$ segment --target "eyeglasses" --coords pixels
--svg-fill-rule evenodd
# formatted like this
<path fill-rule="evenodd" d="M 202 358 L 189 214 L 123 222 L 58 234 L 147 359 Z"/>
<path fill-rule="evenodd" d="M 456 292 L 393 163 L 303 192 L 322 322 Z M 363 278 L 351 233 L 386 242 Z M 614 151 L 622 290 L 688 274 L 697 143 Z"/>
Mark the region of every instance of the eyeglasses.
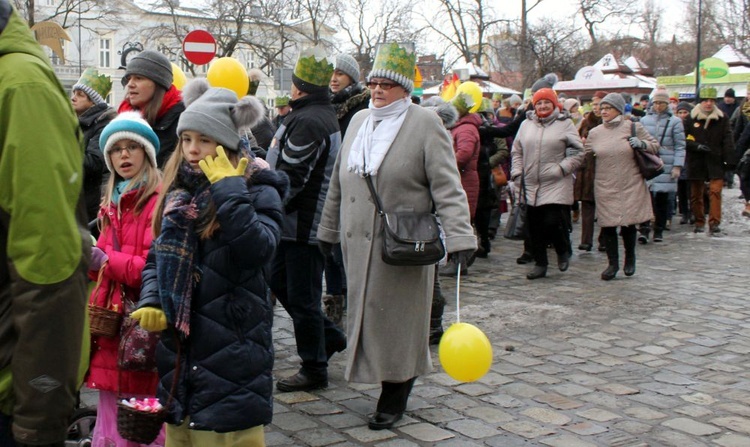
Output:
<path fill-rule="evenodd" d="M 390 82 L 384 82 L 368 81 L 366 84 L 367 87 L 372 90 L 379 86 L 382 90 L 389 90 L 396 86 L 400 85 L 399 84 Z"/>
<path fill-rule="evenodd" d="M 116 145 L 111 147 L 110 152 L 120 156 L 123 151 L 127 151 L 129 155 L 130 154 L 134 153 L 136 151 L 144 149 L 143 146 L 136 144 L 129 144 L 131 145 L 123 146 L 118 146 Z"/>
<path fill-rule="evenodd" d="M 600 105 L 599 110 L 603 112 L 604 111 L 609 111 L 614 110 L 614 108 L 610 106 L 601 106 Z"/>

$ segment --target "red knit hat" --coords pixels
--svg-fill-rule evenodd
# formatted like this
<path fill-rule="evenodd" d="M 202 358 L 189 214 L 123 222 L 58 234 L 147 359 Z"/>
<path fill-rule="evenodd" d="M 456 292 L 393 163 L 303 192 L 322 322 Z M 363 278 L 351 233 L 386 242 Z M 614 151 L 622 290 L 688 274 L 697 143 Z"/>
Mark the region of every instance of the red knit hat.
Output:
<path fill-rule="evenodd" d="M 609 93 L 605 91 L 596 91 L 593 96 L 593 97 L 601 99 L 605 99 L 603 98 Z"/>
<path fill-rule="evenodd" d="M 553 103 L 554 106 L 559 108 L 558 97 L 554 90 L 550 88 L 544 88 L 537 90 L 534 94 L 532 98 L 532 103 L 535 105 L 539 100 L 546 99 Z"/>

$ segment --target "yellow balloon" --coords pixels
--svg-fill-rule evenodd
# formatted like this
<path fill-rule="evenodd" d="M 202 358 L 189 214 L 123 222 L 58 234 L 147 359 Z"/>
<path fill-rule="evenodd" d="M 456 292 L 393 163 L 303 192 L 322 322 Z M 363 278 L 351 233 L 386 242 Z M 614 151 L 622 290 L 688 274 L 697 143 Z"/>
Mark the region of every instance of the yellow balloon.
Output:
<path fill-rule="evenodd" d="M 246 71 L 243 65 L 236 59 L 229 57 L 222 57 L 212 62 L 208 69 L 206 77 L 210 85 L 214 87 L 221 87 L 229 89 L 235 92 L 239 98 L 247 95 L 249 86 L 249 79 Z"/>
<path fill-rule="evenodd" d="M 484 376 L 490 369 L 492 362 L 492 347 L 486 335 L 475 326 L 465 323 L 457 323 L 450 326 L 441 339 L 438 350 L 440 362 L 448 375 L 460 382 L 473 382 Z"/>
<path fill-rule="evenodd" d="M 173 84 L 178 90 L 182 90 L 187 81 L 187 78 L 185 74 L 178 65 L 172 63 Z"/>
<path fill-rule="evenodd" d="M 483 96 L 482 90 L 478 84 L 472 81 L 468 81 L 459 85 L 457 89 L 457 94 L 461 93 L 465 93 L 472 98 L 473 102 L 473 106 L 469 109 L 469 113 L 475 113 L 481 108 Z"/>

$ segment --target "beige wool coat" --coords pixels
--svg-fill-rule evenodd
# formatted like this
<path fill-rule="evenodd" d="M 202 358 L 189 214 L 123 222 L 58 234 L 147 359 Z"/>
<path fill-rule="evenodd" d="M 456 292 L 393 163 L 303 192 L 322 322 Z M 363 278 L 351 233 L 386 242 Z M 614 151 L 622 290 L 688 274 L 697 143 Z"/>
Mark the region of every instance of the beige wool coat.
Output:
<path fill-rule="evenodd" d="M 634 151 L 627 140 L 631 137 L 631 121 L 619 116 L 607 123 L 603 123 L 591 130 L 584 146 L 585 153 L 594 152 L 595 172 L 594 191 L 596 206 L 596 216 L 600 226 L 605 227 L 628 226 L 651 220 L 653 216 L 650 193 L 647 185 L 636 164 Z M 639 123 L 635 123 L 637 137 L 646 143 L 646 151 L 654 154 L 658 153 L 660 143 Z"/>
<path fill-rule="evenodd" d="M 583 143 L 569 115 L 555 111 L 549 117 L 540 118 L 533 112 L 527 112 L 528 117 L 521 125 L 513 143 L 511 177 L 515 180 L 516 191 L 522 191 L 520 178 L 523 171 L 526 203 L 532 206 L 539 206 L 553 204 L 572 205 L 574 198 L 574 181 L 572 174 L 578 170 L 584 158 Z"/>
<path fill-rule="evenodd" d="M 381 219 L 377 214 L 365 179 L 347 170 L 347 160 L 357 133 L 371 111 L 363 110 L 353 117 L 337 159 L 331 179 L 317 235 L 319 240 L 331 243 L 341 242 L 347 278 L 347 312 L 348 356 L 345 376 L 348 381 L 378 384 L 383 381 L 402 382 L 433 370 L 428 343 L 429 322 L 435 266 L 390 266 L 382 261 Z M 471 226 L 467 198 L 462 188 L 450 137 L 433 111 L 411 104 L 401 128 L 376 174 L 372 179 L 385 211 L 404 211 L 429 212 L 434 206 L 443 226 L 447 253 L 476 248 L 476 240 Z"/>

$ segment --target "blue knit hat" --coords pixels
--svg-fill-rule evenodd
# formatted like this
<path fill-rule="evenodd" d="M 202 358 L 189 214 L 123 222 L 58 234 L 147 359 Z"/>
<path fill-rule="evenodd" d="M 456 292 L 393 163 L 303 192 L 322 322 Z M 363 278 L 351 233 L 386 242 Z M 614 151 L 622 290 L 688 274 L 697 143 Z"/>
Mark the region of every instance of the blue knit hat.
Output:
<path fill-rule="evenodd" d="M 141 116 L 138 112 L 123 112 L 110 122 L 102 131 L 99 142 L 104 156 L 107 167 L 110 172 L 114 172 L 109 155 L 112 146 L 119 141 L 125 139 L 130 139 L 144 146 L 144 149 L 153 167 L 157 167 L 156 156 L 160 149 L 160 142 L 157 136 L 150 126 Z"/>

